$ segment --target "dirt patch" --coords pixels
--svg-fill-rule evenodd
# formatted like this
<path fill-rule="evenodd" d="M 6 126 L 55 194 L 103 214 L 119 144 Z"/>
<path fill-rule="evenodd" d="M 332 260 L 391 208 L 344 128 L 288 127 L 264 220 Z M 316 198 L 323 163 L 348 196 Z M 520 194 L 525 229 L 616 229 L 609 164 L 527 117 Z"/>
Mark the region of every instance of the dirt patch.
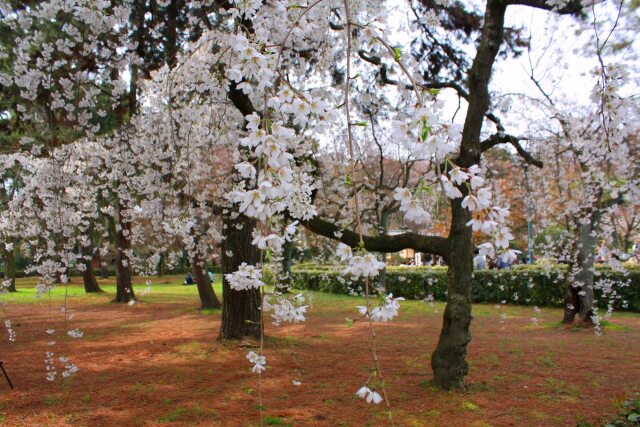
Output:
<path fill-rule="evenodd" d="M 75 314 L 68 327 L 84 330 L 84 338 L 76 340 L 64 336 L 59 311 L 55 311 L 55 356 L 66 355 L 81 369 L 74 377 L 53 383 L 45 381 L 44 356 L 50 336 L 45 333 L 49 311 L 46 303 L 6 306 L 18 338 L 12 345 L 2 336 L 0 355 L 17 389 L 11 392 L 0 377 L 0 426 L 143 426 L 170 425 L 259 426 L 259 395 L 257 379 L 245 357 L 249 349 L 234 342 L 216 342 L 220 313 L 198 313 L 196 299 L 179 296 L 174 303 L 160 302 L 150 301 L 122 307 L 101 300 L 77 298 L 70 301 L 68 310 Z M 468 393 L 443 392 L 432 387 L 429 361 L 439 333 L 443 306 L 408 302 L 398 321 L 377 325 L 380 353 L 396 426 L 564 426 L 598 422 L 615 414 L 617 404 L 634 391 L 640 390 L 640 317 L 627 315 L 615 319 L 612 328 L 599 338 L 590 331 L 574 331 L 554 326 L 561 315 L 559 310 L 542 310 L 538 325 L 531 324 L 532 308 L 478 306 L 472 328 L 473 339 L 469 347 Z M 316 294 L 307 323 L 288 327 L 267 326 L 266 354 L 268 367 L 262 382 L 264 424 L 269 425 L 314 426 L 370 426 L 389 425 L 385 407 L 368 405 L 354 394 L 365 382 L 372 366 L 367 325 L 358 323 L 346 328 L 344 318 L 353 314 L 360 300 Z"/>

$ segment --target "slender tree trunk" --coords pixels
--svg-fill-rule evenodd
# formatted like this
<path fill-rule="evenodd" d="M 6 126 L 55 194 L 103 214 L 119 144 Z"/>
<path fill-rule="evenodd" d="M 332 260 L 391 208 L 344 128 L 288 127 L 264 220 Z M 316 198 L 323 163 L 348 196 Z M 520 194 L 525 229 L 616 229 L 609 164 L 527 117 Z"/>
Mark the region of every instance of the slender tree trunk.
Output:
<path fill-rule="evenodd" d="M 101 279 L 108 279 L 109 277 L 109 272 L 108 265 L 105 260 L 104 262 L 101 258 L 100 263 Z"/>
<path fill-rule="evenodd" d="M 255 289 L 240 291 L 231 289 L 224 275 L 223 277 L 222 323 L 218 339 L 241 339 L 248 336 L 256 338 L 260 338 L 260 311 L 261 299 L 260 290 Z M 223 274 L 229 274 L 237 271 L 242 262 L 252 265 L 256 265 L 260 259 L 257 249 L 252 243 L 252 232 L 256 223 L 242 215 L 232 220 L 226 214 L 223 218 L 223 236 L 221 260 Z"/>
<path fill-rule="evenodd" d="M 589 223 L 579 223 L 577 227 L 577 238 L 578 240 L 575 260 L 568 275 L 563 322 L 569 324 L 573 323 L 577 315 L 577 326 L 591 326 L 593 322 L 594 278 L 595 263 L 596 237 L 595 230 L 597 226 L 598 215 L 594 213 Z"/>
<path fill-rule="evenodd" d="M 160 257 L 158 264 L 158 277 L 162 277 L 164 273 L 164 269 L 165 257 L 164 253 L 162 253 L 161 252 Z"/>
<path fill-rule="evenodd" d="M 135 298 L 132 282 L 132 276 L 131 269 L 127 252 L 131 249 L 130 235 L 131 229 L 131 223 L 125 217 L 122 212 L 124 208 L 120 200 L 118 200 L 117 207 L 116 248 L 117 252 L 116 261 L 116 296 L 113 302 L 122 303 L 128 303 Z"/>
<path fill-rule="evenodd" d="M 472 229 L 465 225 L 470 218 L 470 212 L 461 206 L 461 199 L 452 200 L 452 223 L 449 238 L 451 248 L 447 258 L 448 268 L 448 285 L 447 302 L 443 318 L 443 324 L 438 344 L 432 356 L 431 363 L 434 373 L 434 382 L 439 388 L 460 390 L 464 388 L 464 378 L 468 372 L 468 365 L 465 359 L 467 345 L 471 339 L 470 326 L 472 318 L 471 313 L 471 296 L 473 267 L 472 262 L 473 253 L 472 248 Z"/>
<path fill-rule="evenodd" d="M 15 249 L 7 250 L 3 246 L 5 268 L 4 269 L 4 281 L 9 281 L 10 285 L 6 289 L 7 291 L 12 292 L 17 292 L 15 285 L 16 274 Z"/>
<path fill-rule="evenodd" d="M 99 266 L 100 270 L 100 277 L 103 279 L 108 279 L 109 276 L 108 271 L 108 266 L 107 262 L 103 258 L 100 252 L 101 251 L 97 251 L 95 255 L 95 258 Z"/>
<path fill-rule="evenodd" d="M 196 282 L 201 304 L 201 309 L 220 309 L 222 306 L 213 289 L 212 284 L 205 270 L 200 264 L 200 260 L 195 256 L 192 263 L 192 272 L 194 279 Z"/>
<path fill-rule="evenodd" d="M 93 266 L 94 253 L 93 244 L 86 247 L 82 247 L 83 259 L 83 263 L 85 267 L 84 271 L 82 272 L 85 291 L 87 293 L 92 293 L 103 292 L 99 286 L 96 278 L 94 273 Z"/>

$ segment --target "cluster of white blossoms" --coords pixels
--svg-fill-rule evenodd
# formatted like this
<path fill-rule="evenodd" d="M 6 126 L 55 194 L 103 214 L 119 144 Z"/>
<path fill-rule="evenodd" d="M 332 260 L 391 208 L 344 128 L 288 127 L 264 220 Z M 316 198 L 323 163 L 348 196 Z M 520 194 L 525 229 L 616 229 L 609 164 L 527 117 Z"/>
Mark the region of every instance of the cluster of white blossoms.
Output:
<path fill-rule="evenodd" d="M 294 131 L 286 127 L 280 122 L 270 123 L 269 132 L 260 127 L 260 117 L 254 113 L 246 117 L 247 123 L 248 135 L 240 140 L 240 145 L 248 150 L 250 158 L 261 159 L 264 165 L 264 170 L 257 171 L 253 164 L 246 161 L 238 163 L 235 167 L 244 180 L 228 196 L 229 200 L 239 205 L 239 211 L 249 217 L 264 221 L 273 216 L 286 210 L 295 218 L 308 219 L 316 215 L 316 210 L 311 201 L 311 193 L 313 189 L 312 179 L 306 172 L 298 170 L 294 163 L 294 156 L 289 152 L 296 147 L 296 136 Z"/>
<path fill-rule="evenodd" d="M 494 206 L 484 212 L 486 213 L 484 218 L 477 216 L 469 221 L 467 225 L 472 227 L 473 232 L 479 231 L 485 234 L 491 234 L 498 231 L 500 224 L 504 224 L 507 218 L 510 214 L 510 210 L 496 206 Z"/>
<path fill-rule="evenodd" d="M 251 350 L 245 357 L 253 364 L 252 372 L 260 374 L 266 369 L 266 357 L 258 354 Z"/>
<path fill-rule="evenodd" d="M 362 277 L 374 277 L 378 275 L 380 270 L 381 270 L 385 267 L 385 263 L 377 260 L 372 254 L 366 254 L 362 256 L 354 256 L 350 247 L 343 243 L 339 243 L 336 253 L 342 262 L 347 261 L 348 263 L 347 267 L 343 270 L 342 274 L 350 276 L 355 279 Z"/>
<path fill-rule="evenodd" d="M 361 256 L 359 255 L 355 256 L 351 255 L 348 259 L 348 265 L 343 271 L 343 275 L 348 275 L 355 279 L 362 277 L 376 277 L 379 273 L 385 267 L 385 263 L 377 260 L 375 256 L 371 254 L 366 254 Z M 339 254 L 344 252 L 342 245 L 347 246 L 341 243 L 338 249 Z"/>
<path fill-rule="evenodd" d="M 39 298 L 48 293 L 56 287 L 53 283 L 47 283 L 48 281 L 42 282 L 44 281 L 40 281 L 35 287 L 36 291 L 35 298 Z"/>
<path fill-rule="evenodd" d="M 47 106 L 58 119 L 70 123 L 75 123 L 89 135 L 96 134 L 100 128 L 94 119 L 106 113 L 99 107 L 100 91 L 111 84 L 113 97 L 126 92 L 127 86 L 121 81 L 112 79 L 112 69 L 125 69 L 128 64 L 127 49 L 116 48 L 126 43 L 127 32 L 120 29 L 126 28 L 130 13 L 129 5 L 115 5 L 107 1 L 65 0 L 53 0 L 36 4 L 17 13 L 3 3 L 3 20 L 10 29 L 17 29 L 21 36 L 16 42 L 12 53 L 15 57 L 10 73 L 0 73 L 0 86 L 14 85 L 20 89 L 16 107 L 21 119 L 26 121 L 37 120 L 41 110 L 32 107 L 32 102 L 42 96 L 42 89 L 49 91 L 50 99 Z M 70 66 L 67 57 L 91 56 L 97 63 L 90 73 L 83 67 Z M 94 81 L 100 81 L 105 85 L 99 88 Z M 51 37 L 57 30 L 61 32 L 58 37 Z M 101 66 L 108 60 L 110 67 Z M 52 31 L 41 31 L 45 27 L 49 27 Z M 66 18 L 60 20 L 62 13 Z"/>
<path fill-rule="evenodd" d="M 227 70 L 228 79 L 238 84 L 237 87 L 248 95 L 253 94 L 254 90 L 253 81 L 257 82 L 257 89 L 263 90 L 272 85 L 274 73 L 266 56 L 261 53 L 243 34 L 238 34 L 230 37 L 230 45 L 233 50 L 238 56 L 239 61 Z"/>
<path fill-rule="evenodd" d="M 628 118 L 624 115 L 630 102 L 620 94 L 620 89 L 628 83 L 630 75 L 627 66 L 623 64 L 612 63 L 602 67 L 596 67 L 593 71 L 593 75 L 598 79 L 592 90 L 591 97 L 592 101 L 600 105 L 601 120 L 606 128 L 608 138 L 620 139 L 626 135 L 626 127 L 624 121 Z"/>
<path fill-rule="evenodd" d="M 234 18 L 238 18 L 251 19 L 256 13 L 262 5 L 262 0 L 232 0 L 229 2 L 235 6 L 231 9 L 231 13 Z"/>
<path fill-rule="evenodd" d="M 67 357 L 60 357 L 59 359 L 60 363 L 62 363 L 64 367 L 64 369 L 62 373 L 62 378 L 66 378 L 78 372 L 79 370 L 77 366 L 71 362 L 69 358 Z"/>
<path fill-rule="evenodd" d="M 72 338 L 74 338 L 78 339 L 83 337 L 84 333 L 77 328 L 70 330 L 66 333 Z"/>
<path fill-rule="evenodd" d="M 396 124 L 395 129 L 394 138 L 401 142 L 414 158 L 419 159 L 432 159 L 441 160 L 454 151 L 462 130 L 459 125 L 449 123 L 439 117 L 438 113 L 443 105 L 441 101 L 434 101 L 433 105 L 433 109 L 426 107 L 415 108 L 410 119 L 402 121 Z"/>
<path fill-rule="evenodd" d="M 356 395 L 370 403 L 378 404 L 383 401 L 382 396 L 377 392 L 372 390 L 366 386 L 362 386 L 356 393 Z"/>
<path fill-rule="evenodd" d="M 45 363 L 46 375 L 46 379 L 51 382 L 55 381 L 57 374 L 57 373 L 54 362 L 54 353 L 48 350 L 45 354 Z"/>
<path fill-rule="evenodd" d="M 10 320 L 5 320 L 4 323 L 8 334 L 8 338 L 10 342 L 15 342 L 16 338 L 16 336 L 15 332 L 12 327 L 12 321 Z"/>
<path fill-rule="evenodd" d="M 452 199 L 462 198 L 461 206 L 471 212 L 475 217 L 466 224 L 476 231 L 480 231 L 492 237 L 493 243 L 483 243 L 480 247 L 483 254 L 495 257 L 498 251 L 505 261 L 515 259 L 515 252 L 509 249 L 509 242 L 513 237 L 505 224 L 510 210 L 493 205 L 493 194 L 486 186 L 481 168 L 477 165 L 464 168 L 453 164 L 447 156 L 454 151 L 460 136 L 460 127 L 449 124 L 439 118 L 438 113 L 441 107 L 440 101 L 434 101 L 432 109 L 425 107 L 416 108 L 412 114 L 411 119 L 396 126 L 396 136 L 402 141 L 412 157 L 416 159 L 431 159 L 439 164 L 443 162 L 445 169 L 437 178 L 447 198 Z M 431 215 L 415 196 L 414 192 L 409 188 L 397 187 L 393 196 L 400 204 L 400 211 L 404 213 L 406 219 L 418 225 L 427 224 L 431 219 Z M 341 256 L 345 260 L 346 251 Z M 461 189 L 467 190 L 465 195 Z"/>
<path fill-rule="evenodd" d="M 272 316 L 274 325 L 278 326 L 283 323 L 295 323 L 304 322 L 306 311 L 308 306 L 304 305 L 305 301 L 305 297 L 301 294 L 298 294 L 292 297 L 288 297 L 285 295 L 273 295 L 264 298 L 262 310 L 266 311 L 273 310 Z"/>
<path fill-rule="evenodd" d="M 402 297 L 393 298 L 393 294 L 389 294 L 384 299 L 382 304 L 371 309 L 370 317 L 372 321 L 385 322 L 391 320 L 398 315 L 398 311 L 400 307 L 399 301 L 406 300 Z M 366 306 L 358 306 L 359 313 L 365 316 L 369 316 L 369 314 Z"/>
<path fill-rule="evenodd" d="M 265 221 L 277 214 L 286 211 L 294 218 L 309 219 L 316 215 L 316 210 L 311 201 L 311 193 L 314 188 L 313 179 L 304 168 L 295 165 L 294 154 L 300 149 L 302 141 L 292 127 L 285 125 L 290 119 L 294 127 L 302 128 L 309 123 L 312 118 L 325 119 L 335 114 L 326 102 L 307 96 L 298 95 L 289 87 L 280 88 L 277 92 L 269 88 L 273 86 L 275 65 L 270 62 L 273 56 L 269 57 L 262 53 L 254 43 L 241 34 L 231 38 L 231 46 L 239 59 L 239 63 L 232 66 L 228 71 L 228 79 L 236 83 L 238 88 L 250 96 L 263 94 L 266 101 L 265 110 L 271 116 L 263 118 L 255 112 L 245 116 L 247 135 L 238 141 L 245 159 L 236 164 L 235 168 L 243 179 L 228 196 L 229 201 L 239 205 L 239 211 L 249 217 Z M 283 118 L 275 121 L 271 115 Z M 257 164 L 261 166 L 260 170 L 256 169 Z"/>
<path fill-rule="evenodd" d="M 231 289 L 241 291 L 251 289 L 257 289 L 265 285 L 262 279 L 262 270 L 244 262 L 239 266 L 238 271 L 229 274 L 225 274 L 225 277 Z"/>
<path fill-rule="evenodd" d="M 448 198 L 452 199 L 456 199 L 464 196 L 456 186 L 467 185 L 469 191 L 461 203 L 462 207 L 472 211 L 482 211 L 490 206 L 492 194 L 489 190 L 483 187 L 484 183 L 484 179 L 481 175 L 482 172 L 479 166 L 473 165 L 467 168 L 461 168 L 447 161 L 447 164 L 451 164 L 452 168 L 448 172 L 448 176 L 445 174 L 440 175 L 440 181 Z"/>
<path fill-rule="evenodd" d="M 9 292 L 8 289 L 10 288 L 12 284 L 11 280 L 5 280 L 0 282 L 0 295 L 5 294 Z"/>
<path fill-rule="evenodd" d="M 447 160 L 446 164 L 452 166 L 448 173 L 440 175 L 440 181 L 447 196 L 453 200 L 464 196 L 458 187 L 464 185 L 468 188 L 468 193 L 461 202 L 461 206 L 469 210 L 474 216 L 466 225 L 471 227 L 474 232 L 480 231 L 492 237 L 494 243 L 488 242 L 482 243 L 479 247 L 481 254 L 493 258 L 499 254 L 504 262 L 512 262 L 516 257 L 516 251 L 509 249 L 510 241 L 514 238 L 509 229 L 505 224 L 510 214 L 510 210 L 497 206 L 492 206 L 492 194 L 490 190 L 483 186 L 485 182 L 481 168 L 477 165 L 473 165 L 467 168 L 460 168 Z"/>
<path fill-rule="evenodd" d="M 296 220 L 284 228 L 282 236 L 275 233 L 271 233 L 265 237 L 254 231 L 254 239 L 252 244 L 262 250 L 269 248 L 277 252 L 278 252 L 282 249 L 282 245 L 286 242 L 291 242 L 296 232 L 299 221 Z"/>
<path fill-rule="evenodd" d="M 400 211 L 404 213 L 405 219 L 419 225 L 428 223 L 431 219 L 431 215 L 424 208 L 417 199 L 414 198 L 410 189 L 406 188 L 399 188 L 395 188 L 394 199 L 401 202 Z"/>

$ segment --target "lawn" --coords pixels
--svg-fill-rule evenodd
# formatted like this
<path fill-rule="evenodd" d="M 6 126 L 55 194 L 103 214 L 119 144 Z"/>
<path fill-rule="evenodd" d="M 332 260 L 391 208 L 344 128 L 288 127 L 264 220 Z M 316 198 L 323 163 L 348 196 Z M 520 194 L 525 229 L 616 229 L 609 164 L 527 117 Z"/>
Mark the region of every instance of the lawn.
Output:
<path fill-rule="evenodd" d="M 221 313 L 198 311 L 197 288 L 181 286 L 182 276 L 153 277 L 151 289 L 132 305 L 110 304 L 114 291 L 113 281 L 99 281 L 106 293 L 86 296 L 77 277 L 69 288 L 59 287 L 49 296 L 35 299 L 34 281 L 18 280 L 19 292 L 3 298 L 0 319 L 12 318 L 17 341 L 9 343 L 5 330 L 0 331 L 0 355 L 17 389 L 11 391 L 0 376 L 0 425 L 15 426 L 143 426 L 168 425 L 259 426 L 258 380 L 245 356 L 256 342 L 216 342 Z M 536 314 L 532 307 L 474 305 L 473 339 L 469 346 L 469 388 L 466 393 L 443 392 L 431 386 L 430 355 L 436 345 L 444 304 L 405 300 L 398 321 L 377 325 L 380 361 L 385 374 L 396 426 L 595 426 L 616 414 L 619 405 L 640 388 L 640 314 L 616 313 L 600 338 L 591 331 L 567 329 L 558 325 L 561 311 L 547 308 Z M 307 323 L 278 327 L 267 323 L 265 353 L 268 369 L 262 377 L 264 425 L 317 426 L 376 426 L 388 424 L 384 406 L 370 406 L 354 394 L 365 382 L 372 366 L 368 326 L 360 321 L 348 327 L 344 318 L 356 317 L 361 298 L 312 292 Z M 80 370 L 75 376 L 49 384 L 45 379 L 45 354 L 50 336 L 44 332 L 50 328 L 58 330 L 52 352 L 70 357 Z M 66 293 L 67 329 L 78 328 L 85 333 L 80 340 L 65 336 L 63 306 Z M 146 290 L 145 279 L 136 278 L 136 290 Z M 214 289 L 221 294 L 219 281 Z"/>

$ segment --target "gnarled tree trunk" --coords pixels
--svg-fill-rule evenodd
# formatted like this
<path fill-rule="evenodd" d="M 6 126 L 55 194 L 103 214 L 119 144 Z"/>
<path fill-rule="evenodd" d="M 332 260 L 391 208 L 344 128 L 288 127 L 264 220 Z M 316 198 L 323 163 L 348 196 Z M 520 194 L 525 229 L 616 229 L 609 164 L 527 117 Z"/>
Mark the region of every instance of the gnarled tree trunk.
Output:
<path fill-rule="evenodd" d="M 223 276 L 222 322 L 218 339 L 241 339 L 248 336 L 256 338 L 260 338 L 260 311 L 261 299 L 260 290 L 254 289 L 239 291 L 231 289 L 224 275 Z M 254 221 L 242 215 L 233 220 L 227 215 L 223 216 L 223 237 L 221 259 L 223 274 L 228 274 L 237 271 L 239 266 L 244 262 L 251 265 L 256 265 L 259 260 L 259 254 L 257 248 L 252 243 L 252 232 L 255 225 Z"/>
<path fill-rule="evenodd" d="M 443 322 L 440 337 L 436 348 L 432 355 L 431 363 L 434 374 L 434 383 L 439 387 L 446 389 L 464 389 L 464 378 L 468 372 L 468 365 L 465 359 L 467 346 L 471 339 L 470 326 L 472 318 L 471 313 L 471 297 L 473 265 L 472 260 L 473 255 L 471 238 L 472 230 L 466 224 L 470 217 L 469 211 L 461 206 L 461 199 L 457 199 L 452 202 L 452 225 L 449 237 L 450 245 L 450 250 L 447 255 L 448 271 L 447 275 L 448 281 L 447 303 L 443 317 Z"/>

